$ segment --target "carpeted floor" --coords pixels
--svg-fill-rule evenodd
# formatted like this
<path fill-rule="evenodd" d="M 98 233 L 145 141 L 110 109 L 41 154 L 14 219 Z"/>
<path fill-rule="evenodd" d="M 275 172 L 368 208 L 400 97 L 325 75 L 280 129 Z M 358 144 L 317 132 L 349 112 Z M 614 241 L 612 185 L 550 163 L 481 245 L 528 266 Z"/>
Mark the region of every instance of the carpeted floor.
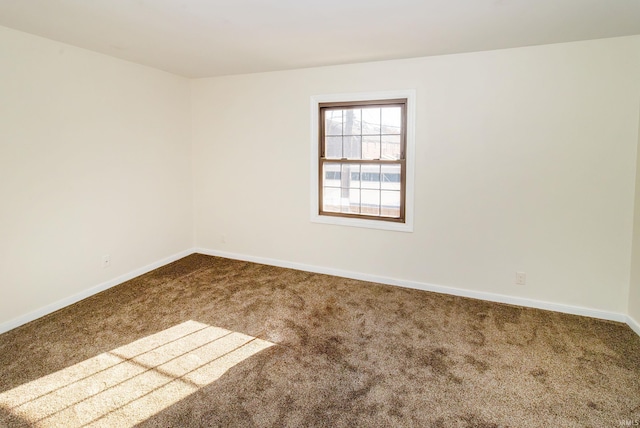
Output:
<path fill-rule="evenodd" d="M 119 407 L 139 400 L 137 409 L 154 412 L 131 422 L 143 427 L 219 426 L 224 427 L 506 427 L 612 427 L 640 425 L 640 339 L 628 326 L 617 323 L 345 279 L 194 254 L 0 336 L 0 426 L 71 426 L 91 423 L 122 426 L 127 419 L 104 419 L 108 416 L 123 417 Z M 154 408 L 162 398 L 151 382 L 114 381 L 117 368 L 131 370 L 128 380 L 144 373 L 182 382 L 165 408 Z M 233 352 L 249 343 L 257 346 L 241 357 L 212 348 L 220 337 L 235 341 Z M 217 352 L 227 358 L 224 368 L 215 368 L 206 356 Z M 123 399 L 128 392 L 100 395 L 126 384 L 139 395 Z M 180 361 L 179 345 L 200 351 Z M 96 402 L 107 410 L 102 414 L 92 415 L 88 404 Z M 190 376 L 206 362 L 211 373 Z M 170 362 L 180 365 L 180 374 L 171 375 Z"/>

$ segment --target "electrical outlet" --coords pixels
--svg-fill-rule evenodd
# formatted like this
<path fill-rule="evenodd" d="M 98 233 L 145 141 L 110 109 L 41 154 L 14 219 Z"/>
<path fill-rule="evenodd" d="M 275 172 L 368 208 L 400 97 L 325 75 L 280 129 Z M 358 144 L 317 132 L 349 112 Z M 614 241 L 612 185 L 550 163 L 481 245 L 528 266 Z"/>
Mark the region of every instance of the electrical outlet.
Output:
<path fill-rule="evenodd" d="M 526 273 L 522 272 L 516 272 L 516 279 L 515 283 L 518 285 L 526 285 Z"/>
<path fill-rule="evenodd" d="M 110 267 L 111 261 L 110 255 L 107 254 L 102 257 L 102 265 L 103 269 Z"/>

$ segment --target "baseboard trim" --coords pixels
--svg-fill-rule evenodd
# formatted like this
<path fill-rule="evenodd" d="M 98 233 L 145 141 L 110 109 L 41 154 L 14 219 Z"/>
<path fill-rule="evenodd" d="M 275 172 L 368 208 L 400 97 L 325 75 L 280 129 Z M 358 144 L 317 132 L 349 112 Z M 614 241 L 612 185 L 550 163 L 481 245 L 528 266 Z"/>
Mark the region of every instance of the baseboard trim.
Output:
<path fill-rule="evenodd" d="M 520 306 L 546 310 L 601 319 L 626 323 L 640 335 L 638 331 L 629 323 L 630 317 L 623 314 L 582 307 L 549 302 L 511 296 L 493 293 L 476 291 L 420 282 L 392 278 L 344 270 L 292 262 L 268 258 L 202 248 L 196 248 L 195 252 L 203 254 L 287 268 L 360 280 L 446 294 Z"/>
<path fill-rule="evenodd" d="M 640 336 L 640 323 L 630 316 L 628 316 L 627 319 L 627 323 L 632 330 L 639 336 Z"/>
<path fill-rule="evenodd" d="M 0 334 L 4 333 L 103 291 L 194 253 L 202 254 L 257 263 L 292 269 L 397 286 L 494 302 L 503 303 L 601 319 L 626 323 L 636 333 L 640 336 L 640 323 L 628 315 L 583 307 L 561 304 L 486 292 L 482 292 L 439 285 L 392 278 L 338 269 L 324 267 L 269 258 L 202 248 L 192 248 L 175 254 L 65 298 L 19 317 L 0 324 Z"/>
<path fill-rule="evenodd" d="M 150 264 L 87 289 L 19 317 L 0 324 L 0 334 L 4 333 L 27 323 L 35 320 L 84 299 L 151 271 L 167 264 L 175 261 L 194 253 L 194 249 L 189 249 L 175 254 Z"/>

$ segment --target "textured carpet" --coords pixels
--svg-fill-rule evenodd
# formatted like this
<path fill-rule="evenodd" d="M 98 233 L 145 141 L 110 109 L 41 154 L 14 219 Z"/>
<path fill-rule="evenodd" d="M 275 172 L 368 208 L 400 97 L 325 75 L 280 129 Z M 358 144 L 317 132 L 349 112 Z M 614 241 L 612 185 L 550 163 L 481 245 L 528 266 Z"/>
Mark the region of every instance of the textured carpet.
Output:
<path fill-rule="evenodd" d="M 148 374 L 162 373 L 163 378 L 178 379 L 184 387 L 166 406 L 134 422 L 141 427 L 219 426 L 224 427 L 353 427 L 612 427 L 640 425 L 640 338 L 623 324 L 333 277 L 194 254 L 0 336 L 0 426 L 72 426 L 92 409 L 77 407 L 97 399 L 112 417 L 123 393 L 107 398 L 110 377 L 94 385 L 91 365 L 109 364 Z M 197 378 L 171 374 L 168 363 L 176 363 L 185 374 L 212 353 L 226 357 L 226 367 Z M 256 345 L 253 352 L 240 356 L 210 348 L 219 340 L 207 338 L 207 334 L 237 343 L 236 350 L 248 343 Z M 153 408 L 162 398 L 139 385 L 135 387 L 144 397 L 132 401 L 141 409 Z M 189 344 L 201 354 L 180 360 L 175 348 L 188 339 L 195 343 L 199 333 L 201 344 Z M 72 393 L 69 385 L 54 384 L 63 380 L 85 388 Z M 85 419 L 108 426 L 102 414 Z"/>

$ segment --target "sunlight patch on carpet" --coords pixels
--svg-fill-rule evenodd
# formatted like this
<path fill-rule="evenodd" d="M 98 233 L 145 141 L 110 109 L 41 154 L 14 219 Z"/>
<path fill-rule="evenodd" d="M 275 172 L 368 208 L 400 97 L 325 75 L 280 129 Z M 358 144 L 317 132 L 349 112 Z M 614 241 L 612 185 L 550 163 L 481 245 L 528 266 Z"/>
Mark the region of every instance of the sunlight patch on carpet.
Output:
<path fill-rule="evenodd" d="M 0 394 L 0 404 L 16 415 L 39 427 L 131 426 L 143 421 L 216 380 L 232 367 L 253 355 L 275 344 L 247 335 L 192 321 L 188 321 L 30 382 Z"/>

